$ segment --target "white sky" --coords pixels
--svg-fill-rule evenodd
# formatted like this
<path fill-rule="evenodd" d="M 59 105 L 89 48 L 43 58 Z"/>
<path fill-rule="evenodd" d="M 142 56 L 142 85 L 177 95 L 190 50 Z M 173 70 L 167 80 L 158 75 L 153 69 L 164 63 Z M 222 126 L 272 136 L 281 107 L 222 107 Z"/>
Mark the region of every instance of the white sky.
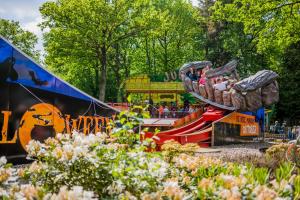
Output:
<path fill-rule="evenodd" d="M 38 26 L 38 25 L 42 20 L 39 10 L 39 8 L 43 3 L 47 1 L 48 0 L 0 0 L 0 18 L 12 20 L 21 22 L 20 23 L 21 27 L 37 35 L 39 39 L 38 43 L 35 47 L 39 50 L 41 50 L 42 54 L 44 53 L 43 46 L 42 32 Z M 199 3 L 196 2 L 199 0 L 190 0 L 195 6 Z"/>
<path fill-rule="evenodd" d="M 37 45 L 36 46 L 37 49 L 43 51 L 42 33 L 40 29 L 37 25 L 42 21 L 41 16 L 39 12 L 39 7 L 47 0 L 0 0 L 0 18 L 12 20 L 17 21 L 19 21 L 22 28 L 31 32 L 32 32 L 38 36 L 39 40 Z"/>

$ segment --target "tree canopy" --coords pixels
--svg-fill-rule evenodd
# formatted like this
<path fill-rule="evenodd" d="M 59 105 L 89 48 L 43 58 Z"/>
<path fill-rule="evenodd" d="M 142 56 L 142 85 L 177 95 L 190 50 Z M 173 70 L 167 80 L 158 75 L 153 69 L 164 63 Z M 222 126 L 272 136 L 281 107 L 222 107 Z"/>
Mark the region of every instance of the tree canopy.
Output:
<path fill-rule="evenodd" d="M 295 122 L 300 119 L 299 115 L 300 111 L 299 105 L 300 101 L 298 97 L 300 93 L 299 82 L 299 78 L 300 64 L 299 60 L 300 42 L 300 1 L 294 0 L 285 1 L 285 0 L 270 1 L 258 0 L 231 0 L 233 1 L 218 0 L 211 9 L 213 13 L 213 20 L 224 24 L 227 30 L 233 26 L 240 26 L 239 37 L 245 35 L 248 40 L 245 44 L 249 44 L 251 52 L 249 57 L 245 59 L 245 65 L 240 66 L 240 70 L 252 73 L 257 69 L 255 66 L 263 68 L 270 68 L 276 71 L 280 77 L 279 81 L 280 89 L 280 101 L 276 108 L 278 118 L 284 119 Z M 244 45 L 236 43 L 234 46 L 241 47 Z M 238 40 L 232 40 L 233 43 Z M 239 55 L 236 56 L 242 60 Z"/>
<path fill-rule="evenodd" d="M 18 22 L 4 19 L 0 19 L 0 35 L 1 35 L 12 42 L 15 45 L 27 54 L 32 57 L 39 61 L 39 53 L 36 49 L 35 51 L 35 46 L 37 42 L 38 39 L 36 35 L 28 31 L 23 30 Z"/>
<path fill-rule="evenodd" d="M 108 56 L 110 56 L 113 50 L 122 42 L 129 38 L 134 38 L 143 31 L 150 30 L 163 14 L 156 11 L 153 7 L 151 1 L 136 0 L 101 1 L 93 0 L 63 0 L 54 2 L 47 2 L 40 8 L 44 21 L 41 27 L 46 28 L 50 28 L 50 32 L 46 34 L 46 50 L 48 54 L 45 62 L 51 67 L 55 66 L 55 70 L 67 70 L 70 75 L 74 65 L 77 66 L 76 72 L 93 75 L 94 84 L 91 85 L 94 94 L 98 93 L 100 101 L 105 99 L 106 78 L 109 74 Z"/>
<path fill-rule="evenodd" d="M 299 80 L 298 76 L 300 68 L 296 58 L 299 52 L 300 34 L 300 15 L 299 10 L 300 2 L 295 0 L 279 0 L 275 1 L 253 0 L 198 0 L 198 5 L 194 6 L 187 0 L 58 0 L 44 3 L 40 10 L 44 21 L 40 27 L 51 30 L 44 35 L 46 55 L 45 61 L 48 67 L 68 81 L 101 100 L 110 101 L 124 101 L 123 87 L 125 79 L 132 75 L 145 74 L 152 76 L 175 70 L 186 62 L 197 60 L 211 60 L 216 68 L 233 59 L 239 60 L 238 70 L 243 78 L 263 69 L 273 69 L 280 75 L 281 101 L 276 107 L 278 117 L 291 119 L 297 117 L 299 112 L 297 95 L 300 91 L 298 87 Z"/>
<path fill-rule="evenodd" d="M 262 0 L 235 0 L 231 3 L 225 3 L 222 1 L 216 1 L 214 13 L 219 19 L 225 19 L 229 22 L 239 22 L 243 24 L 244 28 L 244 32 L 253 38 L 253 42 L 256 43 L 259 52 L 267 51 L 271 53 L 274 49 L 282 52 L 292 44 L 294 44 L 300 41 L 299 35 L 300 33 L 300 17 L 299 13 L 300 5 L 300 1 L 292 0 L 287 1 L 285 0 L 268 1 Z"/>

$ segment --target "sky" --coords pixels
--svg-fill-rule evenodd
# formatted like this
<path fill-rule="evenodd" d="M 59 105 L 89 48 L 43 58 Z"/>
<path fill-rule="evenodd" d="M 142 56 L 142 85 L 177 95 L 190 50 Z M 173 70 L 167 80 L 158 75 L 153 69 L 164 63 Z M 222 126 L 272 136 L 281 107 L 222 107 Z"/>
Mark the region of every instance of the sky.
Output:
<path fill-rule="evenodd" d="M 12 20 L 20 22 L 21 27 L 26 30 L 32 32 L 38 36 L 39 40 L 37 46 L 36 44 L 36 49 L 41 51 L 43 55 L 44 52 L 42 36 L 42 32 L 38 26 L 38 25 L 42 20 L 39 10 L 39 8 L 43 3 L 47 1 L 48 0 L 0 0 L 0 18 Z M 197 5 L 197 0 L 192 0 L 190 1 L 194 4 L 192 5 Z"/>
<path fill-rule="evenodd" d="M 42 20 L 41 16 L 39 12 L 39 7 L 47 0 L 0 0 L 0 18 L 12 20 L 17 21 L 19 21 L 22 28 L 31 32 L 32 32 L 38 36 L 39 40 L 37 46 L 36 44 L 36 49 L 43 51 L 42 32 L 38 26 L 38 25 Z"/>

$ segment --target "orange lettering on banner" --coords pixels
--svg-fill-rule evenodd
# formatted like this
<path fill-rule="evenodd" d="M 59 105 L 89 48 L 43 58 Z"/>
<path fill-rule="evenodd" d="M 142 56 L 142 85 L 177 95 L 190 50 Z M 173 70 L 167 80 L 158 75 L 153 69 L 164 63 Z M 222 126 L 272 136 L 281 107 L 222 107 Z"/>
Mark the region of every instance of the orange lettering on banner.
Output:
<path fill-rule="evenodd" d="M 9 118 L 11 115 L 11 111 L 4 111 L 0 112 L 4 115 L 3 125 L 1 133 L 2 135 L 2 141 L 1 139 L 0 144 L 7 144 L 16 143 L 17 137 L 17 132 L 15 132 L 13 139 L 9 141 L 7 141 L 8 127 Z"/>
<path fill-rule="evenodd" d="M 82 130 L 83 128 L 83 133 L 86 134 L 90 133 L 90 128 L 93 123 L 93 117 L 89 116 L 79 116 L 79 120 L 77 119 L 71 119 L 72 123 L 72 125 L 70 122 L 70 115 L 65 114 L 66 125 L 66 129 L 67 133 L 71 133 L 74 130 L 78 131 L 81 130 L 81 125 L 83 120 L 83 125 Z M 71 128 L 70 125 L 70 123 L 71 124 Z"/>
<path fill-rule="evenodd" d="M 100 119 L 101 121 L 101 117 L 94 117 L 95 123 L 95 134 L 102 131 L 102 126 L 100 121 L 100 124 L 99 123 Z M 98 126 L 100 125 L 100 127 Z"/>
<path fill-rule="evenodd" d="M 111 128 L 109 122 L 109 118 L 107 117 L 105 117 L 105 123 L 106 121 L 105 127 L 106 125 L 106 131 L 110 132 Z"/>
<path fill-rule="evenodd" d="M 66 114 L 65 117 L 66 129 L 66 131 L 69 135 L 71 133 L 70 126 L 70 115 Z"/>
<path fill-rule="evenodd" d="M 9 144 L 16 143 L 16 140 L 19 138 L 21 145 L 25 150 L 28 143 L 31 139 L 31 132 L 36 126 L 47 127 L 53 127 L 56 133 L 64 133 L 71 134 L 73 130 L 81 131 L 85 134 L 91 133 L 91 131 L 95 133 L 102 132 L 104 126 L 106 131 L 110 131 L 112 128 L 110 124 L 110 118 L 105 117 L 85 116 L 79 116 L 75 119 L 71 119 L 71 115 L 67 114 L 63 117 L 62 113 L 54 106 L 50 104 L 44 103 L 39 103 L 41 104 L 36 104 L 31 107 L 25 112 L 20 120 L 20 124 L 17 130 L 16 130 L 12 139 L 8 141 L 9 120 L 12 114 L 12 111 L 2 111 L 3 117 L 3 125 L 1 131 L 1 137 L 0 144 Z M 112 118 L 113 120 L 117 117 L 113 114 Z M 92 130 L 90 129 L 95 128 Z"/>
<path fill-rule="evenodd" d="M 90 133 L 90 128 L 93 122 L 93 117 L 89 116 L 81 116 L 81 117 L 83 120 L 84 125 L 83 126 L 83 132 L 85 135 Z M 89 119 L 89 123 L 88 121 Z"/>
<path fill-rule="evenodd" d="M 72 119 L 72 124 L 71 131 L 75 130 L 78 131 L 79 129 L 79 127 L 77 123 L 78 120 L 76 119 Z"/>

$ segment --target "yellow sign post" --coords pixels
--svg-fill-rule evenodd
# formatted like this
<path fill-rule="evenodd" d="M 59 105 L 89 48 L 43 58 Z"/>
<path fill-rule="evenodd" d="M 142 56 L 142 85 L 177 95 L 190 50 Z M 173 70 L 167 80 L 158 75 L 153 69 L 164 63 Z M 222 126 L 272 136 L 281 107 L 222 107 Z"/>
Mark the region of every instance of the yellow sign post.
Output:
<path fill-rule="evenodd" d="M 180 97 L 179 96 L 180 94 L 185 92 L 184 88 L 181 82 L 151 82 L 150 78 L 146 75 L 142 75 L 140 76 L 134 77 L 126 80 L 125 85 L 126 94 L 127 93 L 136 94 L 140 94 L 141 101 L 142 100 L 147 100 L 152 99 L 154 103 L 165 102 L 176 102 L 180 101 Z"/>

